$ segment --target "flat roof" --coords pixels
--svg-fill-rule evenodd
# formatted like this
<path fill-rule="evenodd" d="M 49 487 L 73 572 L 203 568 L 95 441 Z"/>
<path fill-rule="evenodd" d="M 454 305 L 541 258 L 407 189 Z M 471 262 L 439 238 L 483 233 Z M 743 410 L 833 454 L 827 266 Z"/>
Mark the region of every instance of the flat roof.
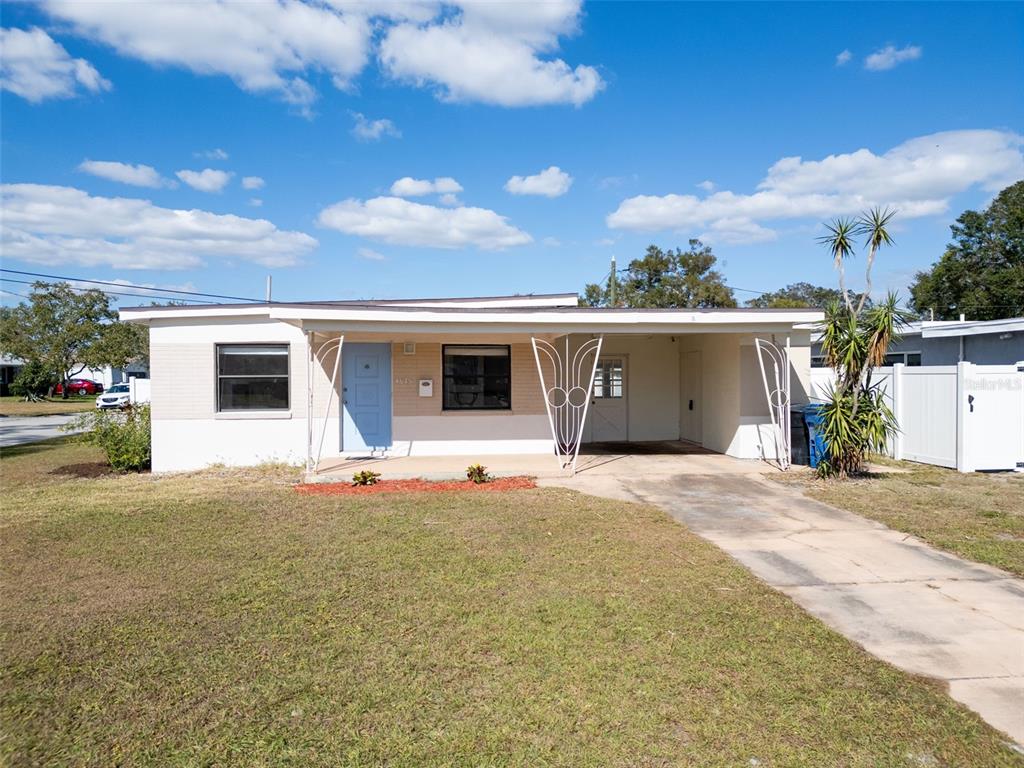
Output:
<path fill-rule="evenodd" d="M 179 324 L 212 323 L 238 318 L 277 320 L 310 331 L 339 332 L 440 333 L 541 333 L 562 335 L 570 333 L 665 333 L 728 332 L 747 333 L 792 331 L 796 325 L 821 321 L 823 312 L 807 309 L 712 308 L 599 308 L 571 306 L 487 306 L 479 307 L 381 304 L 288 303 L 144 307 L 121 309 L 122 320 L 147 324 L 155 322 L 162 327 Z"/>

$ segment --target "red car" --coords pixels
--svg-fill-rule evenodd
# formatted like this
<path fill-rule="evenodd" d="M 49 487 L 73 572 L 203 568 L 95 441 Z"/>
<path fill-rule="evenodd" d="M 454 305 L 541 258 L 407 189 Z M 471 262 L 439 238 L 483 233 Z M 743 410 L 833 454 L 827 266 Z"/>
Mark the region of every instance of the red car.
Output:
<path fill-rule="evenodd" d="M 77 395 L 82 396 L 93 395 L 97 395 L 103 392 L 103 388 L 102 384 L 86 379 L 75 378 L 68 381 L 68 391 L 69 395 Z M 58 384 L 54 391 L 56 395 L 63 395 L 63 384 Z"/>

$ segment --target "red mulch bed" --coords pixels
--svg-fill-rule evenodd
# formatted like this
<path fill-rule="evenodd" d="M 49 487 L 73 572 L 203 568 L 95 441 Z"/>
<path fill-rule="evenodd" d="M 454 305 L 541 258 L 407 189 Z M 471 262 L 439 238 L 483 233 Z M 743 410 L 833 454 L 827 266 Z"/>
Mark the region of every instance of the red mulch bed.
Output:
<path fill-rule="evenodd" d="M 381 480 L 373 485 L 353 485 L 349 483 L 320 483 L 298 484 L 293 487 L 300 493 L 314 495 L 363 495 L 379 493 L 455 492 L 494 491 L 504 491 L 536 488 L 536 484 L 533 478 L 522 476 L 497 478 L 489 482 L 479 484 L 468 480 L 460 481 L 430 481 L 421 479 Z"/>

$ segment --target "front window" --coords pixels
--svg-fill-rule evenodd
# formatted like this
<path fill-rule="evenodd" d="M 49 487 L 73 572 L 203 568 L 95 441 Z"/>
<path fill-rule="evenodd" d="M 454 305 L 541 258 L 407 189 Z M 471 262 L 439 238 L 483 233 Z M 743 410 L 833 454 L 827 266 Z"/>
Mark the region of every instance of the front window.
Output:
<path fill-rule="evenodd" d="M 269 345 L 218 345 L 217 350 L 218 411 L 273 410 L 287 410 L 289 406 L 289 349 L 287 344 Z"/>
<path fill-rule="evenodd" d="M 483 346 L 443 346 L 443 410 L 506 410 L 511 408 L 510 346 L 487 345 Z"/>
<path fill-rule="evenodd" d="M 594 398 L 623 398 L 623 361 L 619 359 L 598 360 L 594 383 Z"/>

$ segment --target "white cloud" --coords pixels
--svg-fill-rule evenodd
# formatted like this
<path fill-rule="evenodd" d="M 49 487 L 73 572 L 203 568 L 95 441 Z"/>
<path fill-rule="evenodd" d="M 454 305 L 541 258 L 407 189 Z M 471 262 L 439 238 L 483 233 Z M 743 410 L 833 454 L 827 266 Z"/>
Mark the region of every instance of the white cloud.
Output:
<path fill-rule="evenodd" d="M 370 119 L 357 112 L 351 112 L 354 124 L 351 130 L 352 135 L 359 140 L 364 142 L 377 141 L 386 136 L 401 138 L 401 132 L 390 119 L 383 118 L 377 119 Z"/>
<path fill-rule="evenodd" d="M 176 171 L 176 176 L 192 188 L 205 192 L 221 192 L 234 174 L 229 172 L 207 168 L 201 171 L 182 170 Z"/>
<path fill-rule="evenodd" d="M 461 204 L 461 202 L 456 194 L 450 193 L 446 193 L 439 196 L 438 200 L 441 205 L 452 207 L 457 206 Z"/>
<path fill-rule="evenodd" d="M 392 195 L 400 197 L 413 197 L 434 194 L 455 194 L 464 190 L 462 186 L 454 179 L 450 177 L 439 177 L 432 180 L 423 180 L 410 177 L 403 177 L 392 184 L 390 191 Z"/>
<path fill-rule="evenodd" d="M 316 240 L 303 232 L 278 230 L 270 221 L 197 210 L 179 210 L 159 207 L 144 199 L 99 197 L 71 187 L 25 184 L 0 185 L 3 214 L 0 242 L 6 258 L 55 266 L 80 265 L 135 269 L 180 269 L 200 266 L 205 258 L 235 259 L 276 267 L 291 266 L 318 245 Z"/>
<path fill-rule="evenodd" d="M 1007 131 L 985 130 L 967 130 L 938 133 L 911 139 L 878 156 L 866 148 L 813 161 L 791 156 L 777 161 L 752 194 L 719 191 L 705 197 L 675 194 L 659 196 L 642 195 L 626 199 L 606 218 L 609 227 L 637 231 L 667 230 L 705 232 L 709 239 L 733 242 L 759 242 L 775 236 L 762 223 L 773 220 L 820 218 L 852 214 L 874 205 L 895 206 L 901 219 L 946 213 L 952 196 L 977 186 L 992 192 L 1024 176 L 1024 136 Z"/>
<path fill-rule="evenodd" d="M 561 246 L 561 241 L 557 238 L 549 236 L 542 239 L 542 244 L 548 247 L 557 247 Z"/>
<path fill-rule="evenodd" d="M 199 158 L 204 158 L 212 160 L 225 160 L 229 159 L 229 155 L 223 148 L 215 148 L 210 150 L 206 150 L 199 152 L 194 152 L 193 155 Z"/>
<path fill-rule="evenodd" d="M 573 180 L 571 176 L 556 166 L 552 166 L 534 175 L 530 176 L 513 176 L 505 184 L 505 190 L 515 195 L 538 195 L 553 198 L 563 195 L 568 192 Z"/>
<path fill-rule="evenodd" d="M 152 188 L 158 188 L 175 185 L 173 181 L 163 178 L 153 167 L 141 164 L 135 165 L 112 161 L 96 161 L 87 159 L 78 166 L 78 170 L 102 178 L 130 185 Z"/>
<path fill-rule="evenodd" d="M 386 256 L 375 250 L 367 247 L 361 247 L 356 250 L 357 257 L 368 260 L 375 261 L 383 261 L 388 260 Z"/>
<path fill-rule="evenodd" d="M 256 176 L 244 176 L 241 182 L 243 189 L 250 190 L 255 190 L 262 189 L 265 185 L 265 181 L 263 178 Z"/>
<path fill-rule="evenodd" d="M 174 3 L 120 3 L 114 13 L 104 0 L 41 0 L 44 9 L 79 35 L 110 46 L 120 53 L 157 66 L 179 66 L 201 75 L 225 75 L 251 93 L 273 93 L 308 115 L 318 95 L 311 81 L 318 73 L 328 73 L 337 88 L 347 89 L 375 54 L 386 76 L 439 90 L 441 99 L 513 106 L 564 103 L 578 106 L 592 99 L 605 85 L 595 66 L 569 64 L 555 56 L 561 38 L 578 32 L 582 0 L 551 0 L 541 3 L 503 3 L 472 0 L 413 0 L 406 2 L 347 0 L 277 0 L 273 2 L 232 2 L 208 0 Z M 388 127 L 373 128 L 377 121 L 367 121 L 376 138 L 389 133 Z"/>
<path fill-rule="evenodd" d="M 189 291 L 194 292 L 198 290 L 193 283 L 189 282 L 178 284 L 157 284 L 149 282 L 140 283 L 122 278 L 103 278 L 104 282 L 113 283 L 126 289 L 130 294 L 114 299 L 129 302 L 136 298 L 135 294 L 142 294 L 165 297 L 175 291 Z M 71 280 L 67 281 L 71 286 L 85 290 L 92 289 L 100 289 L 106 291 L 115 291 L 115 288 L 94 282 L 97 278 L 92 282 L 85 280 Z"/>
<path fill-rule="evenodd" d="M 835 62 L 835 66 L 844 66 L 852 60 L 853 56 L 852 52 L 848 49 L 845 49 L 836 55 Z"/>
<path fill-rule="evenodd" d="M 699 188 L 707 192 L 712 192 L 716 188 L 716 184 L 710 180 L 705 180 L 695 185 Z"/>
<path fill-rule="evenodd" d="M 263 199 L 254 197 L 249 199 L 248 204 L 253 207 L 261 207 L 263 204 Z"/>
<path fill-rule="evenodd" d="M 357 13 L 343 13 L 323 5 L 299 2 L 220 2 L 213 0 L 158 3 L 143 2 L 119 3 L 115 11 L 103 0 L 44 0 L 43 7 L 53 16 L 71 24 L 76 33 L 111 46 L 121 54 L 139 59 L 156 66 L 179 66 L 203 75 L 226 75 L 249 93 L 276 93 L 286 101 L 307 110 L 316 98 L 316 92 L 304 77 L 309 71 L 327 71 L 337 87 L 347 87 L 353 77 L 361 71 L 369 57 L 370 27 L 367 16 Z"/>
<path fill-rule="evenodd" d="M 506 218 L 491 210 L 473 207 L 444 208 L 414 202 L 398 197 L 377 197 L 365 201 L 350 199 L 335 204 L 323 210 L 318 217 L 318 224 L 352 235 L 356 235 L 391 244 L 440 248 L 457 248 L 473 246 L 489 251 L 532 242 L 531 236 L 508 223 Z"/>
<path fill-rule="evenodd" d="M 921 47 L 910 45 L 898 49 L 891 44 L 867 56 L 864 65 L 865 69 L 876 71 L 882 71 L 889 70 L 904 62 L 921 58 L 923 51 Z"/>
<path fill-rule="evenodd" d="M 110 82 L 102 77 L 92 64 L 81 58 L 73 59 L 62 46 L 41 29 L 35 27 L 29 30 L 14 28 L 0 29 L 0 89 L 8 90 L 33 103 L 39 103 L 48 99 L 72 97 L 78 93 L 80 88 L 93 93 L 109 90 L 112 86 Z"/>
<path fill-rule="evenodd" d="M 443 13 L 426 25 L 410 22 L 400 23 L 388 29 L 380 44 L 379 55 L 383 68 L 392 77 L 422 85 L 436 85 L 440 98 L 449 101 L 475 101 L 510 107 L 562 103 L 579 106 L 593 98 L 605 85 L 594 66 L 578 65 L 574 68 L 561 59 L 541 57 L 557 49 L 559 37 L 577 32 L 581 0 L 554 0 L 542 3 L 457 2 L 459 14 Z"/>

